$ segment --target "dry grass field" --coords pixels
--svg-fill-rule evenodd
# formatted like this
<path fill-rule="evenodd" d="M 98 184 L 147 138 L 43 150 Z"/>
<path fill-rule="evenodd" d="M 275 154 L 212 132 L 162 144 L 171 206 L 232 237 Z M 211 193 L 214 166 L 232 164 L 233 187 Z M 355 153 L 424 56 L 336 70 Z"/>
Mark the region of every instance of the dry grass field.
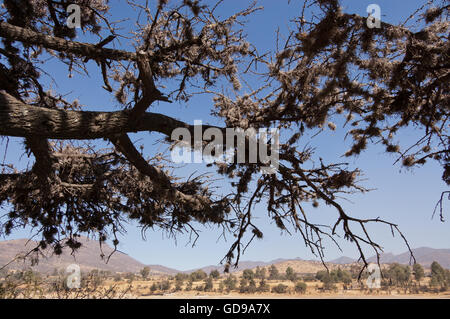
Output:
<path fill-rule="evenodd" d="M 291 299 L 312 298 L 316 299 L 325 298 L 337 299 L 362 298 L 372 299 L 373 298 L 427 298 L 446 298 L 450 299 L 450 291 L 440 292 L 412 292 L 403 288 L 379 289 L 345 289 L 343 284 L 336 284 L 334 290 L 326 291 L 322 290 L 322 283 L 318 281 L 306 282 L 307 287 L 304 293 L 295 292 L 295 282 L 284 280 L 273 280 L 267 281 L 270 290 L 265 292 L 239 293 L 239 286 L 235 290 L 229 291 L 221 288 L 220 283 L 224 278 L 213 281 L 213 288 L 209 291 L 204 291 L 202 281 L 193 284 L 191 289 L 187 291 L 186 288 L 187 284 L 182 285 L 181 290 L 176 291 L 174 282 L 169 280 L 171 284 L 170 288 L 164 291 L 159 290 L 153 291 L 151 286 L 167 279 L 159 277 L 146 280 L 136 280 L 130 283 L 129 280 L 119 281 L 107 280 L 94 287 L 77 289 L 66 290 L 62 289 L 58 293 L 50 291 L 42 287 L 36 288 L 23 283 L 15 289 L 22 292 L 16 298 L 93 298 L 134 299 L 214 299 L 236 299 L 240 298 L 247 299 L 257 299 L 261 298 L 266 299 Z M 282 293 L 273 292 L 272 288 L 281 284 L 287 286 L 287 291 Z M 428 285 L 424 279 L 423 286 Z"/>
<path fill-rule="evenodd" d="M 423 298 L 427 299 L 432 298 L 446 298 L 450 299 L 450 291 L 442 292 L 427 292 L 413 293 L 402 288 L 382 289 L 345 289 L 343 284 L 336 284 L 336 289 L 332 291 L 322 291 L 322 282 L 318 281 L 306 282 L 307 288 L 304 293 L 295 292 L 295 283 L 287 280 L 267 280 L 270 289 L 280 284 L 285 285 L 289 288 L 286 293 L 265 292 L 245 293 L 241 293 L 238 291 L 224 291 L 220 292 L 220 283 L 224 278 L 214 281 L 212 291 L 199 291 L 195 288 L 200 288 L 204 285 L 203 280 L 193 284 L 192 290 L 186 291 L 186 284 L 182 286 L 182 290 L 178 291 L 174 291 L 174 283 L 172 282 L 171 289 L 163 292 L 159 290 L 151 293 L 151 286 L 167 279 L 162 277 L 145 280 L 132 281 L 131 288 L 126 296 L 127 298 L 148 299 L 156 298 L 179 299 L 205 299 L 209 298 L 218 299 L 233 299 L 237 298 L 250 299 L 256 299 L 260 298 L 267 299 L 291 299 L 312 298 L 316 299 L 325 298 L 337 299 L 360 298 L 366 298 L 370 299 L 375 298 Z M 108 287 L 115 286 L 120 290 L 124 290 L 131 285 L 126 282 L 122 282 L 106 281 L 103 286 Z M 427 287 L 429 279 L 423 281 L 422 285 Z"/>
<path fill-rule="evenodd" d="M 268 266 L 242 270 L 228 274 L 222 274 L 217 270 L 213 270 L 208 274 L 202 270 L 172 274 L 153 274 L 148 266 L 137 272 L 118 273 L 109 271 L 93 270 L 81 273 L 78 289 L 69 284 L 69 278 L 74 278 L 62 270 L 46 275 L 31 270 L 21 271 L 11 271 L 0 276 L 0 298 L 75 298 L 79 299 L 92 298 L 110 298 L 119 299 L 123 298 L 144 299 L 160 298 L 193 299 L 212 298 L 216 299 L 235 298 L 393 298 L 450 298 L 450 271 L 442 267 L 436 262 L 429 268 L 424 268 L 418 264 L 413 267 L 396 263 L 380 265 L 384 276 L 380 280 L 380 288 L 369 287 L 367 281 L 368 273 L 363 273 L 362 278 L 357 279 L 362 266 L 355 263 L 346 265 L 328 264 L 328 273 L 322 263 L 296 260 L 282 262 Z"/>

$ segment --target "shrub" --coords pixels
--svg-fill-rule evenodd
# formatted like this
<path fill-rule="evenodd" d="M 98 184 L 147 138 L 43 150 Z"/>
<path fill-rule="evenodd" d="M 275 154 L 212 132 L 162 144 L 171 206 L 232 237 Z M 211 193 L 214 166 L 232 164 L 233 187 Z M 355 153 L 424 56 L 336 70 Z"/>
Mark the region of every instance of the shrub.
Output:
<path fill-rule="evenodd" d="M 190 279 L 190 282 L 189 280 L 185 288 L 185 291 L 191 291 L 192 289 L 193 283 Z"/>
<path fill-rule="evenodd" d="M 171 284 L 170 281 L 166 280 L 162 281 L 160 284 L 160 288 L 162 291 L 166 291 L 170 289 Z"/>
<path fill-rule="evenodd" d="M 218 270 L 214 270 L 210 272 L 209 276 L 214 279 L 218 279 L 220 276 L 220 272 Z"/>
<path fill-rule="evenodd" d="M 223 282 L 225 286 L 225 288 L 229 291 L 236 289 L 237 281 L 237 280 L 233 275 L 229 275 Z"/>
<path fill-rule="evenodd" d="M 202 270 L 198 270 L 190 274 L 190 279 L 195 282 L 196 281 L 198 281 L 203 280 L 207 278 L 207 274 Z"/>
<path fill-rule="evenodd" d="M 257 291 L 262 292 L 268 292 L 270 290 L 270 286 L 267 283 L 265 279 L 261 279 L 261 280 L 257 289 Z"/>
<path fill-rule="evenodd" d="M 288 286 L 287 286 L 283 284 L 278 284 L 278 285 L 273 287 L 272 290 L 272 292 L 279 293 L 277 294 L 282 294 L 287 292 Z"/>
<path fill-rule="evenodd" d="M 292 267 L 287 267 L 286 271 L 285 272 L 286 279 L 294 282 L 297 280 L 297 276 Z"/>
<path fill-rule="evenodd" d="M 175 276 L 175 280 L 182 283 L 189 278 L 189 275 L 187 274 L 181 273 L 177 273 Z"/>
<path fill-rule="evenodd" d="M 182 282 L 178 281 L 176 281 L 174 290 L 176 291 L 174 292 L 181 291 L 182 289 Z"/>
<path fill-rule="evenodd" d="M 255 270 L 255 277 L 259 279 L 265 279 L 266 277 L 266 269 L 264 268 L 260 268 L 262 267 L 257 266 Z"/>
<path fill-rule="evenodd" d="M 302 282 L 297 282 L 297 284 L 295 286 L 295 290 L 297 293 L 301 293 L 302 294 L 306 292 L 307 287 L 306 283 Z"/>
<path fill-rule="evenodd" d="M 213 281 L 211 277 L 210 277 L 205 280 L 205 282 L 204 289 L 202 289 L 206 292 L 209 292 L 213 290 Z"/>
<path fill-rule="evenodd" d="M 250 269 L 245 269 L 243 272 L 243 278 L 248 279 L 246 280 L 250 280 L 254 278 L 255 277 L 254 272 Z"/>
<path fill-rule="evenodd" d="M 147 280 L 148 277 L 150 273 L 150 267 L 146 266 L 142 269 L 141 269 L 140 273 L 143 279 L 146 280 Z"/>
<path fill-rule="evenodd" d="M 279 279 L 280 276 L 278 270 L 275 265 L 271 265 L 271 267 L 269 269 L 269 280 L 275 280 Z"/>

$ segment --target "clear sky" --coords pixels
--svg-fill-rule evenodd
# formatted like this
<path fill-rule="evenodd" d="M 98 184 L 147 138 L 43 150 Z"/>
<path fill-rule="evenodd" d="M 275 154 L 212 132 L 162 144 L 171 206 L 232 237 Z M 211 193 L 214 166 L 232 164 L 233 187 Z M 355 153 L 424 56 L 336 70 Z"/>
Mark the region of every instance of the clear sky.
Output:
<path fill-rule="evenodd" d="M 385 153 L 380 146 L 372 145 L 362 154 L 354 159 L 340 158 L 349 146 L 349 141 L 344 140 L 344 134 L 338 129 L 334 132 L 326 132 L 314 138 L 312 143 L 325 161 L 348 161 L 351 167 L 358 167 L 364 172 L 364 185 L 375 190 L 368 193 L 349 197 L 350 201 L 340 201 L 349 214 L 358 217 L 379 217 L 397 223 L 413 248 L 426 246 L 436 248 L 450 248 L 450 224 L 440 222 L 438 218 L 431 219 L 433 209 L 442 191 L 446 190 L 446 185 L 441 181 L 442 169 L 437 163 L 429 162 L 421 169 L 407 170 L 394 163 L 396 158 Z M 146 241 L 142 240 L 140 230 L 135 224 L 128 224 L 127 233 L 120 237 L 119 249 L 146 264 L 160 264 L 182 270 L 219 263 L 233 241 L 220 239 L 221 229 L 200 227 L 201 235 L 194 248 L 189 243 L 189 237 L 181 235 L 175 240 L 158 231 L 146 233 Z M 275 49 L 276 28 L 286 31 L 290 19 L 300 13 L 301 1 L 282 1 L 266 0 L 257 2 L 265 9 L 248 17 L 246 28 L 249 42 L 253 43 L 261 53 Z M 305 246 L 299 234 L 288 235 L 281 232 L 268 218 L 265 210 L 262 206 L 257 208 L 258 224 L 264 232 L 264 238 L 251 244 L 242 259 L 267 261 L 278 258 L 291 258 L 316 259 Z M 76 75 L 70 80 L 67 76 L 67 67 L 50 60 L 44 67 L 57 81 L 51 85 L 60 92 L 72 92 L 69 96 L 78 98 L 92 110 L 114 110 L 113 97 L 101 88 L 101 75 L 94 63 L 90 63 L 90 79 Z M 421 0 L 347 0 L 342 2 L 345 11 L 366 16 L 366 7 L 372 3 L 378 4 L 382 11 L 382 20 L 393 23 L 401 22 L 427 1 Z M 165 103 L 152 107 L 151 111 L 164 113 L 191 123 L 197 118 L 211 124 L 220 124 L 219 120 L 210 116 L 211 96 L 196 96 L 185 105 L 177 103 L 169 104 Z M 385 252 L 403 253 L 407 248 L 399 236 L 392 237 L 389 229 L 384 226 L 369 227 L 375 239 L 383 246 Z M 27 163 L 33 163 L 23 153 L 19 139 L 9 139 L 7 158 L 20 163 L 20 167 L 26 167 Z M 358 254 L 355 246 L 343 240 L 339 240 L 343 253 L 330 243 L 325 252 L 327 261 L 344 255 L 354 257 Z M 309 211 L 317 221 L 328 224 L 336 220 L 336 212 L 330 208 L 321 206 Z M 242 0 L 238 1 L 227 1 L 218 9 L 219 15 L 226 16 L 247 7 L 252 1 Z M 125 0 L 111 1 L 114 16 L 124 18 L 129 17 L 132 24 L 135 14 L 127 9 Z M 156 138 L 143 133 L 130 136 L 144 145 L 149 153 L 163 146 L 154 145 Z M 402 132 L 401 138 L 406 142 L 415 140 L 419 133 L 411 128 Z M 205 167 L 201 164 L 190 164 L 181 171 L 187 174 L 196 171 L 204 171 Z M 21 230 L 4 239 L 28 237 L 28 230 Z M 448 217 L 450 204 L 446 202 L 444 206 Z M 4 141 L 0 145 L 1 155 L 5 147 Z M 368 255 L 374 254 L 367 250 Z"/>

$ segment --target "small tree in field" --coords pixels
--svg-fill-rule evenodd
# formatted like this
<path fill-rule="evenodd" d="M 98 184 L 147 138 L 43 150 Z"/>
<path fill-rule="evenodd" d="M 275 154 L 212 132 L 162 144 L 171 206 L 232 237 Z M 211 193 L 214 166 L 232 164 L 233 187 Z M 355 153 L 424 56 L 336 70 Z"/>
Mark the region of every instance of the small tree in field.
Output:
<path fill-rule="evenodd" d="M 171 286 L 171 284 L 169 280 L 164 280 L 159 283 L 159 289 L 164 292 L 169 290 Z"/>
<path fill-rule="evenodd" d="M 397 263 L 392 263 L 389 267 L 387 271 L 387 274 L 394 285 L 400 287 L 405 287 L 405 289 L 410 281 L 411 271 L 409 267 L 408 266 L 404 266 Z"/>
<path fill-rule="evenodd" d="M 242 274 L 243 278 L 248 279 L 246 280 L 251 280 L 255 278 L 255 276 L 254 272 L 250 269 L 245 269 Z"/>
<path fill-rule="evenodd" d="M 413 266 L 413 271 L 414 277 L 417 282 L 419 285 L 420 287 L 420 280 L 424 277 L 425 273 L 424 274 L 424 269 L 421 264 L 415 263 Z"/>
<path fill-rule="evenodd" d="M 148 279 L 148 277 L 150 273 L 150 267 L 146 266 L 140 271 L 142 277 L 144 280 Z"/>
<path fill-rule="evenodd" d="M 239 288 L 239 292 L 242 293 L 247 293 L 248 291 L 248 284 L 249 280 L 247 278 L 243 277 L 241 277 Z"/>
<path fill-rule="evenodd" d="M 223 282 L 224 281 L 220 281 L 219 283 L 218 290 L 219 293 L 223 293 L 224 291 L 225 286 Z"/>
<path fill-rule="evenodd" d="M 184 281 L 185 280 L 189 278 L 189 275 L 187 274 L 181 273 L 177 273 L 175 276 L 175 281 L 183 283 Z"/>
<path fill-rule="evenodd" d="M 336 286 L 331 276 L 327 275 L 323 277 L 321 281 L 322 281 L 323 285 L 322 284 L 322 288 L 324 291 L 335 290 L 336 288 Z"/>
<path fill-rule="evenodd" d="M 213 281 L 212 277 L 208 277 L 205 281 L 203 290 L 206 292 L 211 292 L 213 289 Z"/>
<path fill-rule="evenodd" d="M 261 279 L 259 283 L 259 285 L 257 289 L 257 291 L 262 292 L 266 292 L 270 291 L 270 287 L 266 281 L 265 279 Z"/>
<path fill-rule="evenodd" d="M 275 280 L 279 279 L 280 275 L 278 270 L 276 266 L 275 265 L 271 265 L 269 269 L 269 275 L 268 279 L 271 280 Z"/>
<path fill-rule="evenodd" d="M 191 291 L 193 287 L 193 281 L 191 280 L 189 280 L 187 284 L 186 283 L 185 291 Z"/>
<path fill-rule="evenodd" d="M 220 272 L 218 270 L 214 270 L 210 272 L 209 276 L 214 279 L 216 279 L 220 278 Z"/>
<path fill-rule="evenodd" d="M 194 272 L 193 271 L 190 275 L 190 277 L 194 282 L 196 281 L 200 281 L 205 279 L 209 276 L 202 270 L 198 270 Z"/>
<path fill-rule="evenodd" d="M 236 289 L 237 284 L 237 280 L 233 275 L 229 275 L 223 282 L 224 282 L 225 288 L 226 288 L 228 292 L 233 290 Z"/>
<path fill-rule="evenodd" d="M 450 272 L 442 267 L 438 262 L 434 261 L 431 265 L 431 275 L 430 286 L 434 287 L 438 287 L 443 291 L 447 290 L 450 285 Z"/>
<path fill-rule="evenodd" d="M 324 278 L 329 276 L 329 273 L 325 270 L 320 270 L 316 273 L 315 277 L 317 280 L 322 281 L 324 280 Z"/>
<path fill-rule="evenodd" d="M 265 279 L 266 277 L 266 268 L 262 268 L 258 266 L 257 266 L 255 270 L 255 277 L 259 279 Z"/>
<path fill-rule="evenodd" d="M 285 270 L 286 275 L 286 279 L 294 282 L 295 281 L 297 280 L 297 275 L 294 271 L 292 267 L 287 267 L 286 272 Z"/>

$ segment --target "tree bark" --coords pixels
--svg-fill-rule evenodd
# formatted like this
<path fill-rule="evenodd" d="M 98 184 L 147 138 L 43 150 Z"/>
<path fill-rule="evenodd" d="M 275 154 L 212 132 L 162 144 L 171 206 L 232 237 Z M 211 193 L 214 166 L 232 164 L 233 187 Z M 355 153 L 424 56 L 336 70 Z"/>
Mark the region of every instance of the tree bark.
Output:
<path fill-rule="evenodd" d="M 144 131 L 158 132 L 170 137 L 175 128 L 183 127 L 188 129 L 193 136 L 194 126 L 162 114 L 156 113 L 146 112 L 141 115 L 139 119 L 132 119 L 130 111 L 125 110 L 114 112 L 72 111 L 50 109 L 33 106 L 24 103 L 10 95 L 4 91 L 0 91 L 0 135 L 22 137 L 32 136 L 53 139 L 73 139 L 78 140 L 87 139 L 108 138 L 126 133 Z M 213 126 L 203 125 L 203 130 Z"/>
<path fill-rule="evenodd" d="M 42 34 L 32 30 L 12 25 L 6 22 L 0 21 L 0 36 L 7 39 L 13 40 L 32 45 L 36 45 L 43 46 L 48 49 L 52 49 L 61 52 L 69 52 L 79 56 L 95 59 L 124 60 L 136 60 L 136 53 L 106 48 L 92 44 L 66 40 L 62 38 Z"/>

